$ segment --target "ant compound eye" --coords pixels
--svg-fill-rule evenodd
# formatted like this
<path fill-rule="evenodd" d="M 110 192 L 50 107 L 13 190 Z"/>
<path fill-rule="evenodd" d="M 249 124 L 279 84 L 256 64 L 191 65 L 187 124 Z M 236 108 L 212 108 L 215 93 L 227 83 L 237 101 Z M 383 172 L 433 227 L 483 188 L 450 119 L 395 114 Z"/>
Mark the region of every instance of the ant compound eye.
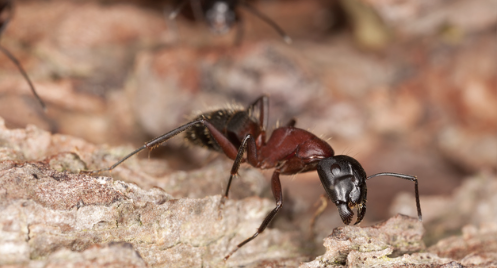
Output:
<path fill-rule="evenodd" d="M 339 165 L 335 163 L 336 164 L 333 164 L 330 168 L 331 172 L 334 176 L 338 176 L 341 172 L 341 170 Z"/>
<path fill-rule="evenodd" d="M 355 184 L 357 180 L 354 175 L 353 177 L 352 175 L 351 182 Z"/>

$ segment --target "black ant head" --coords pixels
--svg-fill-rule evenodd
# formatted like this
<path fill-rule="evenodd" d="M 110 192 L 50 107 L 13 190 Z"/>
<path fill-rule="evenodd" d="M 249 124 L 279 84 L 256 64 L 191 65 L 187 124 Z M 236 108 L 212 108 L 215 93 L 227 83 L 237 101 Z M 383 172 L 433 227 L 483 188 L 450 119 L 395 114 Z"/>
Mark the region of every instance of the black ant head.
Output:
<path fill-rule="evenodd" d="M 350 224 L 354 214 L 351 209 L 357 207 L 358 214 L 356 224 L 361 223 L 366 211 L 366 197 L 367 193 L 366 180 L 366 173 L 358 161 L 351 157 L 343 155 L 338 155 L 336 156 L 322 159 L 317 166 L 317 170 L 322 184 L 328 195 L 332 201 L 337 207 L 343 223 L 347 225 Z"/>
<path fill-rule="evenodd" d="M 233 25 L 236 21 L 236 16 L 235 7 L 232 1 L 212 1 L 212 3 L 206 10 L 205 16 L 208 24 L 212 31 L 217 34 L 223 34 L 229 31 Z"/>

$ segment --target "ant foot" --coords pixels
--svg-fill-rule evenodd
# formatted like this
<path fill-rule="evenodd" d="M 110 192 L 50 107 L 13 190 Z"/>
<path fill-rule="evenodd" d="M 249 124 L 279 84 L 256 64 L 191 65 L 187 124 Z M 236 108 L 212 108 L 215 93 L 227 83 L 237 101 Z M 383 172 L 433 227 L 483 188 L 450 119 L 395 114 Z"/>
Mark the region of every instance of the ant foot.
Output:
<path fill-rule="evenodd" d="M 83 174 L 92 176 L 96 176 L 101 174 L 105 171 L 108 171 L 106 170 L 84 170 L 80 171 L 80 174 Z"/>
<path fill-rule="evenodd" d="M 223 218 L 222 215 L 222 211 L 224 208 L 225 202 L 228 197 L 226 196 L 222 196 L 220 200 L 220 202 L 218 208 L 218 220 L 221 220 Z"/>
<path fill-rule="evenodd" d="M 226 262 L 231 256 L 233 254 L 237 251 L 239 247 L 237 247 L 227 255 L 224 257 L 224 261 Z"/>

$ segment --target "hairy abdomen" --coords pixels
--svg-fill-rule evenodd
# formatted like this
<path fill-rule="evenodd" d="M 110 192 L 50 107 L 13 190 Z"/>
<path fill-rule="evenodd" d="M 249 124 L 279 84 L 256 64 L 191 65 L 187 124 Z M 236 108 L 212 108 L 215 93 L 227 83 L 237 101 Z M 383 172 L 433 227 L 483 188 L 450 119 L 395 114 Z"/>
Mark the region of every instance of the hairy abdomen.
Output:
<path fill-rule="evenodd" d="M 185 139 L 190 143 L 194 145 L 199 146 L 205 147 L 211 150 L 222 151 L 221 147 L 220 147 L 211 134 L 208 129 L 201 124 L 198 124 L 185 131 Z M 224 134 L 226 126 L 230 120 L 233 115 L 236 111 L 228 109 L 223 109 L 210 112 L 204 113 L 196 117 L 194 120 L 197 120 L 203 118 L 207 120 L 217 129 Z"/>

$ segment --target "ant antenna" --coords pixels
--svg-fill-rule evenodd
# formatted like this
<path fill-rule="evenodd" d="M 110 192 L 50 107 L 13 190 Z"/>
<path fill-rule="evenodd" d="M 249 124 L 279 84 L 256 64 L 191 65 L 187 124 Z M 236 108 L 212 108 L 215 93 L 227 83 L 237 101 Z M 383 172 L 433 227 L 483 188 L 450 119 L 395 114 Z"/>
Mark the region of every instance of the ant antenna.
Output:
<path fill-rule="evenodd" d="M 384 172 L 376 174 L 367 177 L 366 181 L 374 177 L 381 176 L 390 176 L 404 179 L 415 182 L 415 194 L 417 210 L 418 217 L 419 221 L 422 221 L 422 215 L 421 211 L 419 195 L 418 186 L 418 181 L 416 176 L 412 176 L 403 174 L 393 173 L 387 172 Z"/>
<path fill-rule="evenodd" d="M 268 24 L 272 27 L 281 35 L 283 39 L 287 44 L 291 44 L 292 43 L 292 39 L 286 34 L 282 28 L 278 26 L 275 22 L 265 15 L 260 12 L 256 9 L 244 1 L 241 1 L 240 4 L 244 7 L 250 12 L 256 16 L 260 19 Z"/>

